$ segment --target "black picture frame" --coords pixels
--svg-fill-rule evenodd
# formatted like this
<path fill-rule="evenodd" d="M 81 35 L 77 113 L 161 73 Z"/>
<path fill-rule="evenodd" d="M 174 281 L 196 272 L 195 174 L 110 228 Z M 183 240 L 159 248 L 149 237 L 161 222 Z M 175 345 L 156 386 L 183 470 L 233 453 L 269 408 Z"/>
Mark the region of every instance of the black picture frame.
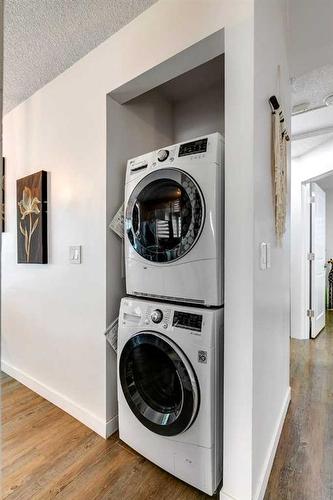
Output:
<path fill-rule="evenodd" d="M 47 172 L 43 170 L 17 180 L 17 262 L 27 264 L 48 264 L 47 211 Z"/>

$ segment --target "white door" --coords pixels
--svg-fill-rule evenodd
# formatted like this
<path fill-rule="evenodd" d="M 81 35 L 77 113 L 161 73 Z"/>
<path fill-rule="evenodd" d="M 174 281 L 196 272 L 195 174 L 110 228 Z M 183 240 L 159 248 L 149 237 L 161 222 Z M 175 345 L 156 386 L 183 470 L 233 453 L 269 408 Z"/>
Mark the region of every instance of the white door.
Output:
<path fill-rule="evenodd" d="M 310 253 L 312 260 L 310 260 L 310 305 L 311 315 L 310 334 L 311 338 L 315 338 L 325 326 L 325 301 L 326 271 L 325 267 L 326 261 L 326 201 L 325 192 L 315 183 L 311 183 L 312 202 L 311 207 L 311 246 Z"/>

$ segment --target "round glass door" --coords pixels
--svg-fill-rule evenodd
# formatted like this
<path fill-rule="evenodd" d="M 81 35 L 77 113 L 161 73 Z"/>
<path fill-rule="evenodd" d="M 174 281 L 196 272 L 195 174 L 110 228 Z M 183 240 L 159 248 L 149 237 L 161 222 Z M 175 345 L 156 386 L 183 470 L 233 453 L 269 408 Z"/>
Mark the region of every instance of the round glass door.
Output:
<path fill-rule="evenodd" d="M 175 169 L 160 169 L 146 176 L 133 190 L 127 204 L 125 216 L 125 224 L 127 235 L 132 246 L 141 256 L 150 261 L 157 262 L 170 262 L 183 256 L 194 246 L 202 230 L 204 219 L 204 203 L 200 190 L 191 177 L 182 171 Z"/>
<path fill-rule="evenodd" d="M 169 339 L 157 333 L 149 332 L 142 332 L 131 338 L 125 345 L 121 353 L 119 365 L 119 375 L 123 392 L 129 406 L 141 423 L 150 430 L 161 435 L 172 436 L 184 432 L 193 422 L 197 414 L 199 403 L 199 390 L 197 380 L 189 361 L 179 348 Z"/>

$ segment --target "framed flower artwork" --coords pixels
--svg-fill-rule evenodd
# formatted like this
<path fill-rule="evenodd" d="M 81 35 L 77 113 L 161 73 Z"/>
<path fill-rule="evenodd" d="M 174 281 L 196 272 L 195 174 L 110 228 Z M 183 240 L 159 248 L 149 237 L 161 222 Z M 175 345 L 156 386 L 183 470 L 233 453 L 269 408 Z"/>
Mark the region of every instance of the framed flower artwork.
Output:
<path fill-rule="evenodd" d="M 17 180 L 17 253 L 18 263 L 45 264 L 48 262 L 47 240 L 47 172 L 41 171 Z"/>

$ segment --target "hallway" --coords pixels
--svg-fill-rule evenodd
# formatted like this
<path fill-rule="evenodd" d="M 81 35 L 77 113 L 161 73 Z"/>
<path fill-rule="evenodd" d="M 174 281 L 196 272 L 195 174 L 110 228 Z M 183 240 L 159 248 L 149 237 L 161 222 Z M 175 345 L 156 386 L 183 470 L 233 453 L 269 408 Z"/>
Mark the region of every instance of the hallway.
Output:
<path fill-rule="evenodd" d="M 291 340 L 291 376 L 292 398 L 282 433 L 269 482 L 264 500 L 333 500 L 333 311 L 328 311 L 326 318 L 326 327 L 315 341 Z"/>

